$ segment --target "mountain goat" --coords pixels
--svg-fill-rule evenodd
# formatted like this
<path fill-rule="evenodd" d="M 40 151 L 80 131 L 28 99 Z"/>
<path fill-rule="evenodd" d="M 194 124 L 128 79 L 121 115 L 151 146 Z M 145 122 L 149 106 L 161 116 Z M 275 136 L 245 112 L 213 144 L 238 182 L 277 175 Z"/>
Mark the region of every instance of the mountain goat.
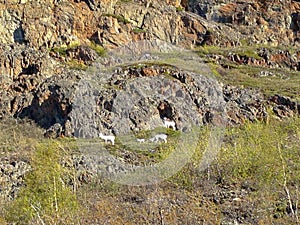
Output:
<path fill-rule="evenodd" d="M 145 141 L 145 139 L 139 139 L 138 137 L 137 142 L 142 143 L 146 142 Z"/>
<path fill-rule="evenodd" d="M 165 141 L 163 142 L 167 143 L 167 135 L 165 134 L 158 134 L 156 135 L 152 138 L 148 140 L 151 142 L 156 142 L 156 143 L 160 140 Z"/>
<path fill-rule="evenodd" d="M 109 140 L 112 144 L 113 146 L 115 142 L 115 136 L 111 135 L 104 135 L 101 133 L 100 132 L 99 137 L 104 140 L 105 140 L 105 142 L 106 144 Z"/>
<path fill-rule="evenodd" d="M 176 125 L 174 121 L 167 119 L 169 118 L 164 117 L 163 119 L 164 123 L 164 125 L 166 128 L 170 128 L 170 127 L 174 130 L 176 130 Z"/>

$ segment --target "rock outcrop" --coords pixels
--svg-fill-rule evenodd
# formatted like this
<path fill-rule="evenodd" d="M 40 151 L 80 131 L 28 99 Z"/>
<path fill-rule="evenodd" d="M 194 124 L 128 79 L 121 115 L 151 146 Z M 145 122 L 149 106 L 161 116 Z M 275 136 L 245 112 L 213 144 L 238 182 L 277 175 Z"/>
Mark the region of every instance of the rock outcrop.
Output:
<path fill-rule="evenodd" d="M 15 103 L 17 110 L 13 111 L 8 107 L 8 113 L 17 117 L 23 118 L 27 117 L 33 120 L 41 127 L 47 130 L 46 135 L 50 137 L 62 135 L 82 137 L 98 137 L 100 131 L 106 133 L 123 134 L 139 130 L 150 130 L 163 125 L 163 117 L 174 120 L 179 130 L 187 130 L 193 125 L 199 125 L 214 122 L 221 121 L 217 114 L 225 113 L 225 108 L 221 85 L 213 79 L 194 72 L 189 71 L 184 69 L 184 65 L 174 65 L 161 63 L 170 56 L 177 58 L 171 53 L 177 49 L 171 45 L 161 42 L 140 42 L 139 48 L 133 48 L 128 52 L 137 51 L 131 55 L 123 51 L 121 58 L 114 54 L 101 60 L 99 64 L 86 71 L 63 70 L 61 74 L 57 74 L 41 81 L 34 90 L 23 91 L 23 97 L 29 101 Z M 203 73 L 207 73 L 208 67 L 198 61 L 193 53 L 181 53 L 189 56 L 192 63 L 198 63 Z M 152 53 L 143 53 L 151 48 L 154 52 L 156 48 L 164 52 L 169 51 L 164 58 Z M 3 103 L 9 105 L 12 101 L 9 99 Z M 115 52 L 120 54 L 125 48 Z M 60 123 L 61 128 L 56 129 Z M 17 93 L 13 92 L 12 97 Z"/>
<path fill-rule="evenodd" d="M 17 195 L 18 191 L 24 183 L 24 176 L 30 171 L 31 167 L 28 162 L 16 160 L 5 158 L 1 158 L 0 167 L 0 199 L 10 200 L 14 199 Z"/>
<path fill-rule="evenodd" d="M 190 1 L 189 8 L 191 11 L 196 13 L 209 20 L 235 27 L 237 31 L 244 35 L 245 41 L 246 40 L 253 44 L 269 44 L 274 46 L 281 45 L 298 45 L 299 33 L 299 17 L 298 17 L 300 5 L 298 1 L 291 1 L 269 0 L 245 1 L 217 1 L 197 0 L 195 1 Z"/>
<path fill-rule="evenodd" d="M 146 64 L 131 65 L 120 68 L 111 74 L 98 73 L 96 77 L 101 77 L 105 82 L 101 84 L 94 80 L 91 82 L 79 84 L 79 90 L 76 95 L 75 103 L 72 112 L 69 116 L 73 124 L 75 136 L 98 137 L 99 131 L 112 132 L 115 134 L 127 134 L 134 131 L 151 130 L 163 126 L 163 118 L 165 117 L 175 121 L 177 128 L 183 131 L 190 129 L 192 125 L 201 125 L 210 121 L 205 116 L 209 114 L 213 117 L 217 117 L 217 114 L 225 114 L 224 103 L 221 86 L 215 81 L 199 74 L 183 71 L 175 67 L 164 65 Z M 92 116 L 78 119 L 78 113 Z M 87 95 L 91 98 L 87 100 Z"/>
<path fill-rule="evenodd" d="M 0 94 L 0 119 L 9 116 L 34 119 L 42 128 L 48 129 L 55 124 L 60 124 L 63 132 L 68 135 L 75 134 L 77 129 L 72 120 L 72 113 L 78 84 L 83 84 L 84 79 L 95 73 L 90 71 L 80 71 L 70 68 L 70 63 L 75 63 L 75 67 L 85 69 L 97 61 L 100 57 L 89 47 L 92 42 L 108 49 L 117 49 L 121 46 L 127 46 L 135 52 L 144 52 L 143 56 L 145 60 L 155 57 L 133 43 L 145 40 L 152 44 L 158 39 L 161 43 L 148 45 L 159 50 L 167 47 L 163 43 L 191 48 L 199 45 L 236 46 L 243 45 L 245 41 L 250 44 L 266 43 L 274 45 L 285 44 L 297 45 L 299 25 L 298 16 L 299 3 L 294 1 L 284 5 L 277 1 L 226 1 L 221 4 L 217 1 L 125 1 L 72 1 L 68 0 L 54 1 L 29 1 L 12 1 L 8 4 L 0 2 L 1 15 L 0 40 L 2 44 L 0 48 L 1 87 Z M 184 130 L 186 126 L 185 117 L 197 124 L 212 122 L 211 108 L 204 108 L 211 97 L 205 93 L 212 84 L 209 79 L 189 72 L 184 68 L 145 64 L 139 65 L 132 64 L 97 77 L 103 85 L 94 93 L 89 89 L 97 104 L 92 111 L 99 118 L 90 126 L 94 129 L 112 130 L 115 134 L 137 129 L 151 129 L 159 124 L 160 119 L 165 116 L 176 121 L 180 130 Z M 224 95 L 230 106 L 230 120 L 234 124 L 239 124 L 245 119 L 255 120 L 265 118 L 265 109 L 258 96 L 245 99 L 242 91 L 225 88 Z M 226 59 L 236 63 L 269 67 L 288 67 L 295 70 L 299 69 L 299 53 L 291 53 L 287 51 L 275 51 L 264 48 L 257 50 L 258 58 L 229 54 Z M 138 108 L 126 116 L 128 121 L 119 122 L 118 117 L 124 117 L 123 109 L 125 102 L 129 102 L 130 98 L 134 98 L 131 105 Z M 150 86 L 153 92 L 143 97 L 133 94 L 139 91 L 145 93 Z M 194 110 L 187 113 L 182 103 Z M 240 97 L 232 97 L 232 93 L 242 92 Z M 171 100 L 165 100 L 162 95 L 169 95 Z M 129 96 L 118 95 L 125 90 Z M 104 66 L 105 67 L 112 63 L 110 58 Z M 122 97 L 124 101 L 115 102 Z M 93 136 L 94 130 L 87 136 Z M 182 99 L 181 104 L 177 99 Z"/>
<path fill-rule="evenodd" d="M 242 89 L 230 86 L 225 86 L 223 90 L 225 101 L 227 102 L 226 106 L 228 119 L 229 124 L 233 125 L 242 124 L 246 121 L 252 121 L 250 122 L 259 121 L 267 121 L 268 117 L 267 109 L 267 105 L 262 94 L 253 89 Z"/>
<path fill-rule="evenodd" d="M 273 106 L 273 110 L 276 115 L 280 118 L 291 117 L 296 115 L 300 115 L 300 103 L 298 103 L 295 101 L 294 101 L 287 97 L 278 95 L 273 95 L 269 100 L 270 102 Z"/>

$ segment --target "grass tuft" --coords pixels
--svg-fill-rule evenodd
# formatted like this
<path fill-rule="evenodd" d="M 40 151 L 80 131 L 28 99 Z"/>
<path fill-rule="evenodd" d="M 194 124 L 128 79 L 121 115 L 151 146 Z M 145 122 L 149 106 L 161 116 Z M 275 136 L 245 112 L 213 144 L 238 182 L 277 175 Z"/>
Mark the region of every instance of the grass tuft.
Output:
<path fill-rule="evenodd" d="M 98 56 L 102 57 L 106 55 L 107 52 L 106 52 L 105 48 L 100 45 L 96 44 L 95 42 L 91 42 L 89 46 L 89 47 L 95 51 L 98 55 Z"/>

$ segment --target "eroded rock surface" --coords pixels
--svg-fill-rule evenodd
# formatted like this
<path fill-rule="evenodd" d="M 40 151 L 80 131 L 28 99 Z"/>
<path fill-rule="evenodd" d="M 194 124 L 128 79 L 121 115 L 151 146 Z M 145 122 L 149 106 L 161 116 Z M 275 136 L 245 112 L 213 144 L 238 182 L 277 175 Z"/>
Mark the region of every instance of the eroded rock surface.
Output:
<path fill-rule="evenodd" d="M 100 131 L 111 132 L 115 134 L 125 134 L 134 131 L 147 130 L 151 130 L 157 127 L 163 126 L 163 118 L 165 117 L 175 122 L 178 129 L 184 131 L 191 128 L 192 125 L 200 125 L 209 122 L 206 115 L 210 114 L 212 118 L 218 114 L 225 113 L 223 96 L 221 86 L 213 79 L 194 73 L 182 71 L 178 68 L 165 65 L 138 64 L 119 68 L 111 74 L 100 73 L 91 81 L 86 80 L 79 84 L 79 89 L 76 95 L 75 103 L 72 111 L 70 117 L 73 124 L 75 136 L 82 135 L 86 137 L 97 137 Z M 89 114 L 90 116 L 79 118 L 78 115 L 80 112 L 85 115 Z M 97 83 L 98 78 L 106 81 L 103 83 Z M 90 113 L 91 109 L 95 113 Z M 82 127 L 78 127 L 79 122 Z"/>
<path fill-rule="evenodd" d="M 10 159 L 6 158 L 1 158 L 0 167 L 0 199 L 11 200 L 17 196 L 18 191 L 24 183 L 24 176 L 30 171 L 31 167 L 28 162 L 17 160 Z"/>

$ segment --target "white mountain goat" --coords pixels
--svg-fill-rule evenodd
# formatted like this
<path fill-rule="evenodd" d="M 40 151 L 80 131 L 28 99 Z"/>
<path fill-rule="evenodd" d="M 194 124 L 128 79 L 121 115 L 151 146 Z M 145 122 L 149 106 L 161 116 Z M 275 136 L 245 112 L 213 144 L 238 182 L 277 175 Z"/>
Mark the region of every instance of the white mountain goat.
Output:
<path fill-rule="evenodd" d="M 167 119 L 169 118 L 164 117 L 163 119 L 164 123 L 164 125 L 166 128 L 170 128 L 170 127 L 174 130 L 176 130 L 176 125 L 174 121 Z"/>
<path fill-rule="evenodd" d="M 165 141 L 163 142 L 167 143 L 167 135 L 165 134 L 158 134 L 154 136 L 154 137 L 149 139 L 150 142 L 156 142 L 156 143 L 160 140 Z"/>
<path fill-rule="evenodd" d="M 111 135 L 104 135 L 101 133 L 100 132 L 99 137 L 104 140 L 105 140 L 105 142 L 106 144 L 109 140 L 112 144 L 113 146 L 115 141 L 115 136 Z"/>
<path fill-rule="evenodd" d="M 145 143 L 145 139 L 137 139 L 137 142 L 141 143 Z"/>

